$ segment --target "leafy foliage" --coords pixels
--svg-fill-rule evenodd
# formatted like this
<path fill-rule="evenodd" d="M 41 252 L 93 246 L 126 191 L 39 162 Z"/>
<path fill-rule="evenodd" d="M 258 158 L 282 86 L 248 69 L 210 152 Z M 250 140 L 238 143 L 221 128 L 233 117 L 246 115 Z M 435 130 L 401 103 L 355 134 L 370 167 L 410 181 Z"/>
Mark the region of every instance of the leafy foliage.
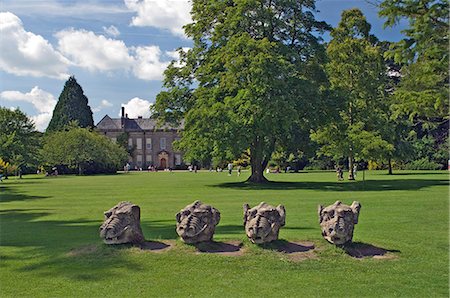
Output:
<path fill-rule="evenodd" d="M 59 97 L 58 102 L 54 109 L 52 118 L 47 129 L 48 132 L 61 130 L 72 121 L 77 121 L 80 127 L 94 127 L 94 125 L 91 108 L 88 104 L 88 98 L 85 96 L 81 87 L 72 75 L 66 82 L 62 92 Z"/>
<path fill-rule="evenodd" d="M 448 156 L 448 151 L 443 153 L 443 148 L 448 148 L 449 112 L 449 78 L 448 74 L 449 56 L 448 46 L 449 38 L 448 24 L 449 20 L 449 1 L 413 0 L 386 0 L 380 3 L 380 16 L 387 18 L 384 26 L 393 26 L 403 19 L 409 21 L 409 27 L 402 33 L 407 37 L 397 43 L 393 43 L 385 56 L 401 65 L 402 78 L 394 90 L 392 108 L 394 118 L 399 119 L 407 116 L 412 123 L 411 127 L 415 133 L 413 142 L 415 148 L 412 160 L 427 160 L 445 167 Z M 424 155 L 416 147 L 424 142 L 436 152 L 435 156 L 428 154 Z"/>
<path fill-rule="evenodd" d="M 333 38 L 328 45 L 327 50 L 329 61 L 326 68 L 328 73 L 332 91 L 334 92 L 338 103 L 333 108 L 335 114 L 328 118 L 324 125 L 312 133 L 311 138 L 322 145 L 318 153 L 330 156 L 337 160 L 345 156 L 349 158 L 349 179 L 353 179 L 353 165 L 354 159 L 376 159 L 384 157 L 393 150 L 393 145 L 388 143 L 382 136 L 380 128 L 386 125 L 388 105 L 386 103 L 384 65 L 380 48 L 376 45 L 377 39 L 369 33 L 371 27 L 360 10 L 355 9 L 343 11 L 341 21 L 331 34 Z"/>
<path fill-rule="evenodd" d="M 186 34 L 194 40 L 194 47 L 186 53 L 181 52 L 181 65 L 172 63 L 165 72 L 165 90 L 159 94 L 153 107 L 154 113 L 160 120 L 175 122 L 184 118 L 185 126 L 179 146 L 186 151 L 186 160 L 234 160 L 249 148 L 252 175 L 249 180 L 255 182 L 264 182 L 263 171 L 277 144 L 285 143 L 287 134 L 295 127 L 308 127 L 300 124 L 316 117 L 315 103 L 321 99 L 319 86 L 325 82 L 325 77 L 318 63 L 324 59 L 324 51 L 315 32 L 322 32 L 329 28 L 326 24 L 315 20 L 312 13 L 315 9 L 314 1 L 257 1 L 253 0 L 239 1 L 206 1 L 194 0 L 191 14 L 195 23 L 185 26 Z"/>
<path fill-rule="evenodd" d="M 395 92 L 395 97 L 397 101 L 393 107 L 398 115 L 405 114 L 415 121 L 429 124 L 436 122 L 448 121 L 448 113 L 449 83 L 448 74 L 449 54 L 448 50 L 449 34 L 448 26 L 449 18 L 449 2 L 445 0 L 386 0 L 381 2 L 379 15 L 386 18 L 385 26 L 393 26 L 403 19 L 409 20 L 409 27 L 402 33 L 407 37 L 397 43 L 393 43 L 386 55 L 397 63 L 403 65 L 402 70 L 403 77 L 399 86 Z"/>
<path fill-rule="evenodd" d="M 75 170 L 80 174 L 87 173 L 115 173 L 124 163 L 127 160 L 128 154 L 123 148 L 109 139 L 97 133 L 84 128 L 74 127 L 69 130 L 53 132 L 45 136 L 43 148 L 41 152 L 42 160 L 47 164 L 52 166 L 59 165 L 63 165 Z"/>
<path fill-rule="evenodd" d="M 6 108 L 0 107 L 0 157 L 6 162 L 16 166 L 33 166 L 37 164 L 37 159 L 36 152 L 39 145 L 40 133 L 35 130 L 34 124 L 20 109 L 12 110 Z"/>

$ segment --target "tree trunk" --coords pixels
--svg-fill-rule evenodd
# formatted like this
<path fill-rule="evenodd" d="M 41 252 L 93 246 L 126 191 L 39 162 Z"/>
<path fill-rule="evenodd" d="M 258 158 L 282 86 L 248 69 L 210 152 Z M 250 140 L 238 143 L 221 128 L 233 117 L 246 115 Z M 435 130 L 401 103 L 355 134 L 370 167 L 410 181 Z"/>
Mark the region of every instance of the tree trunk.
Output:
<path fill-rule="evenodd" d="M 256 139 L 252 145 L 250 149 L 250 156 L 251 172 L 251 176 L 247 180 L 247 182 L 258 183 L 265 183 L 269 181 L 264 177 L 264 170 L 268 163 L 268 159 L 263 156 L 263 152 L 262 147 L 260 142 Z"/>
<path fill-rule="evenodd" d="M 348 158 L 349 164 L 349 169 L 348 180 L 355 180 L 354 175 L 353 168 L 354 164 L 353 155 L 351 152 Z"/>
<path fill-rule="evenodd" d="M 264 172 L 265 166 L 263 166 L 263 161 L 262 161 L 255 160 L 251 162 L 251 175 L 248 179 L 247 182 L 260 183 L 264 183 L 268 182 L 267 178 L 265 178 L 263 174 Z"/>
<path fill-rule="evenodd" d="M 388 174 L 391 175 L 393 174 L 392 167 L 392 161 L 390 157 L 388 160 Z"/>

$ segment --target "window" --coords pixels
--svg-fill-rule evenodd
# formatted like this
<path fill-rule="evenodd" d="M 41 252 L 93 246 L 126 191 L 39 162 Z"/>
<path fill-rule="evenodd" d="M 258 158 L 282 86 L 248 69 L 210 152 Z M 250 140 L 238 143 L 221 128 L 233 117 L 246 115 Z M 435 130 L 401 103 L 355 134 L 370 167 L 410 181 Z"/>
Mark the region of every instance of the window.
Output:
<path fill-rule="evenodd" d="M 146 162 L 148 163 L 152 163 L 152 155 L 147 155 L 146 158 Z"/>
<path fill-rule="evenodd" d="M 142 138 L 137 138 L 136 141 L 136 145 L 138 150 L 142 150 Z"/>
<path fill-rule="evenodd" d="M 160 148 L 161 150 L 165 150 L 166 148 L 166 138 L 160 138 Z"/>
<path fill-rule="evenodd" d="M 142 155 L 137 155 L 136 157 L 137 165 L 140 166 L 142 165 Z"/>
<path fill-rule="evenodd" d="M 151 150 L 152 148 L 152 139 L 150 138 L 146 138 L 146 149 Z"/>
<path fill-rule="evenodd" d="M 181 155 L 179 154 L 175 154 L 175 165 L 177 166 L 181 165 Z"/>
<path fill-rule="evenodd" d="M 133 146 L 133 142 L 132 138 L 129 138 L 128 141 L 128 146 L 131 147 Z"/>

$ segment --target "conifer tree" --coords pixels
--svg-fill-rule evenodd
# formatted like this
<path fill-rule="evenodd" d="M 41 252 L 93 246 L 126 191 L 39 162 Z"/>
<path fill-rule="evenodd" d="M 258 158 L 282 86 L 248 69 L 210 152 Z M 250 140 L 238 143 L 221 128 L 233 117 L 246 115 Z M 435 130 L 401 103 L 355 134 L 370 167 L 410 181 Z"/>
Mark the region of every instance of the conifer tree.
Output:
<path fill-rule="evenodd" d="M 47 129 L 47 132 L 54 131 L 60 131 L 72 121 L 76 121 L 80 127 L 94 127 L 91 107 L 88 104 L 88 98 L 85 96 L 81 87 L 77 82 L 74 76 L 71 76 L 66 82 L 64 87 L 59 97 L 58 102 L 53 112 L 52 118 Z"/>

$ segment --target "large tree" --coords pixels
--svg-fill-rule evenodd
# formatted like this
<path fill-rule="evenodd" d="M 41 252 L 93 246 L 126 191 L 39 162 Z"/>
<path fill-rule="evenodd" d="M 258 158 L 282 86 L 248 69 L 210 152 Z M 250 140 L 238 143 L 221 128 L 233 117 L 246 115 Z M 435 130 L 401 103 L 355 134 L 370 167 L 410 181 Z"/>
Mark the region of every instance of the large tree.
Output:
<path fill-rule="evenodd" d="M 321 69 L 317 65 L 324 55 L 317 33 L 329 28 L 325 23 L 316 21 L 313 15 L 315 8 L 314 1 L 288 0 L 284 1 L 262 0 L 227 1 L 213 0 L 193 0 L 191 16 L 194 22 L 184 27 L 186 34 L 194 40 L 194 47 L 186 53 L 182 53 L 181 65 L 173 63 L 166 69 L 164 85 L 167 89 L 159 94 L 153 107 L 156 116 L 165 121 L 179 121 L 184 117 L 185 125 L 179 146 L 186 151 L 186 159 L 203 160 L 210 158 L 221 160 L 233 160 L 249 149 L 252 173 L 248 181 L 259 183 L 266 181 L 263 172 L 274 149 L 297 124 L 304 123 L 305 118 L 314 118 L 318 114 L 312 107 L 314 101 L 320 98 L 318 88 L 323 77 L 319 75 Z"/>
<path fill-rule="evenodd" d="M 59 97 L 57 104 L 54 109 L 52 118 L 48 126 L 47 132 L 61 130 L 72 121 L 76 121 L 80 127 L 94 127 L 91 107 L 88 104 L 88 98 L 85 96 L 81 87 L 72 75 L 66 82 L 64 87 Z"/>
<path fill-rule="evenodd" d="M 17 166 L 27 166 L 36 165 L 37 161 L 37 149 L 39 146 L 39 141 L 40 133 L 35 130 L 34 124 L 20 109 L 12 110 L 2 107 L 0 107 L 0 156 L 4 161 Z"/>
<path fill-rule="evenodd" d="M 351 9 L 343 12 L 341 21 L 331 33 L 332 39 L 328 44 L 327 51 L 329 61 L 326 67 L 332 90 L 337 100 L 333 109 L 335 113 L 329 117 L 322 127 L 312 132 L 312 138 L 322 145 L 319 152 L 337 159 L 348 156 L 349 180 L 354 180 L 353 167 L 355 159 L 381 159 L 393 150 L 393 146 L 383 139 L 380 129 L 388 123 L 388 116 L 386 112 L 388 108 L 385 91 L 385 68 L 381 50 L 377 44 L 377 39 L 370 32 L 371 27 L 360 10 L 356 9 Z"/>

